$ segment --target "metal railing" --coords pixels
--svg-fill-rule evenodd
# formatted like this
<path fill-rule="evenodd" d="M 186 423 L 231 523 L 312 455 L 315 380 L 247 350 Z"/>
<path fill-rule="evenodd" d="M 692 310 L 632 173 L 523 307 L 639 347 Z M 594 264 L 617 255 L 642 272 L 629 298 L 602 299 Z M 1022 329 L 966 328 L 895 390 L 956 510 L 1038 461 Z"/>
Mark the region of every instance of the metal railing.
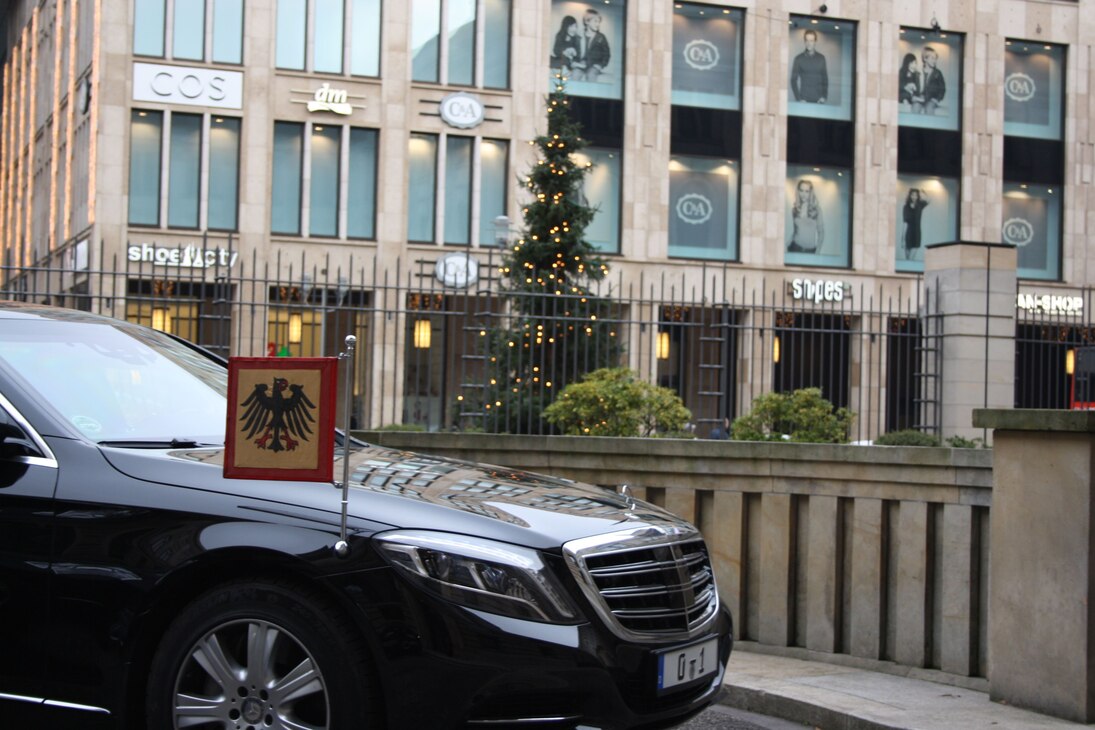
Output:
<path fill-rule="evenodd" d="M 675 390 L 691 411 L 694 435 L 707 438 L 727 420 L 748 412 L 754 398 L 768 392 L 818 386 L 827 399 L 856 413 L 851 440 L 865 440 L 895 429 L 912 428 L 938 433 L 940 426 L 940 324 L 922 280 L 909 279 L 909 291 L 884 297 L 870 287 L 816 286 L 814 281 L 755 281 L 731 266 L 711 265 L 690 282 L 669 276 L 628 280 L 615 272 L 584 298 L 547 294 L 517 310 L 497 279 L 498 250 L 478 249 L 480 277 L 466 289 L 445 288 L 435 275 L 435 260 L 385 261 L 372 255 L 333 262 L 329 256 L 240 255 L 230 236 L 182 249 L 130 246 L 125 253 L 104 258 L 102 251 L 63 256 L 46 265 L 27 268 L 0 267 L 0 297 L 92 311 L 170 331 L 224 356 L 335 356 L 348 333 L 358 336 L 358 366 L 352 382 L 353 426 L 372 429 L 409 423 L 432 430 L 551 432 L 538 413 L 563 387 L 597 366 L 629 366 L 643 379 Z M 546 357 L 543 348 L 521 346 L 558 335 L 556 354 Z M 510 387 L 526 376 L 540 379 L 537 387 Z M 577 330 L 586 342 L 566 334 Z"/>

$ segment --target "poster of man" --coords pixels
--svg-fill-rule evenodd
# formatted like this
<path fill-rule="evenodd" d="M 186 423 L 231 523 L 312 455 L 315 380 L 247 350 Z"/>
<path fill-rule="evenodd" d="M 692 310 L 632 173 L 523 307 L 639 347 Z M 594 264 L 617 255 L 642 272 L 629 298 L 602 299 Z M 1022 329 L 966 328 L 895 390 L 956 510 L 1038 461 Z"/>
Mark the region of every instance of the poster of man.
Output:
<path fill-rule="evenodd" d="M 849 265 L 849 246 L 851 183 L 851 170 L 799 165 L 788 165 L 786 186 L 787 204 L 785 223 L 785 264 L 843 267 Z"/>
<path fill-rule="evenodd" d="M 616 0 L 600 3 L 576 2 L 569 0 L 554 0 L 552 8 L 553 25 L 555 32 L 552 41 L 550 63 L 552 84 L 557 83 L 556 75 L 564 76 L 569 93 L 580 96 L 592 96 L 604 98 L 622 98 L 622 74 L 624 15 L 624 0 Z"/>
<path fill-rule="evenodd" d="M 828 96 L 828 72 L 825 56 L 817 50 L 818 34 L 814 28 L 808 28 L 803 33 L 803 42 L 804 50 L 793 59 L 790 81 L 791 92 L 796 101 L 825 104 Z"/>
<path fill-rule="evenodd" d="M 960 115 L 962 36 L 907 28 L 902 28 L 899 46 L 901 57 L 897 81 L 901 125 L 958 131 L 960 125 Z"/>
<path fill-rule="evenodd" d="M 847 21 L 832 21 L 792 15 L 789 26 L 788 114 L 799 116 L 851 121 L 854 83 L 855 24 Z"/>

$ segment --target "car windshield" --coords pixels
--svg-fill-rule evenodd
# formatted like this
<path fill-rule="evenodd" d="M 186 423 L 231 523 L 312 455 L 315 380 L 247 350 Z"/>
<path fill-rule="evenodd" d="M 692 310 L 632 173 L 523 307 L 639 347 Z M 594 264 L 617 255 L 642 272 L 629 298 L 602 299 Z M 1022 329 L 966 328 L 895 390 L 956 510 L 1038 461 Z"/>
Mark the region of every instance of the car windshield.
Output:
<path fill-rule="evenodd" d="M 226 411 L 227 371 L 218 363 L 156 331 L 132 326 L 49 320 L 5 320 L 0 338 L 0 361 L 87 438 L 96 442 L 195 441 L 201 443 L 224 444 Z"/>

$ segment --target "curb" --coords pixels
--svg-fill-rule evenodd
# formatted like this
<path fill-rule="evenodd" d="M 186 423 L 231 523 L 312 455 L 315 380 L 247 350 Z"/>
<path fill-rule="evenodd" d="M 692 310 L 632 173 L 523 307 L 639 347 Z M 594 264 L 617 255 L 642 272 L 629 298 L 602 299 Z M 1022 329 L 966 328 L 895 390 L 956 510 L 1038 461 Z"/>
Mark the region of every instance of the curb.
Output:
<path fill-rule="evenodd" d="M 886 724 L 840 712 L 804 701 L 760 690 L 726 684 L 719 700 L 720 704 L 754 713 L 771 716 L 825 730 L 906 730 L 901 726 Z"/>

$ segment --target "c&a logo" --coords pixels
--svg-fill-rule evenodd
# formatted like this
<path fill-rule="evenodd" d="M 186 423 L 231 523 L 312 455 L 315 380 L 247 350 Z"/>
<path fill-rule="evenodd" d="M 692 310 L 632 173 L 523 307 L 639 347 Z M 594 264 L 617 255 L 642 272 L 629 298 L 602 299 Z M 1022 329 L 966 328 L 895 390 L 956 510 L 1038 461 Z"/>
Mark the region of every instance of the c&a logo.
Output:
<path fill-rule="evenodd" d="M 703 224 L 709 220 L 713 211 L 713 205 L 707 197 L 697 193 L 690 193 L 680 197 L 676 204 L 676 214 L 681 221 L 694 225 Z"/>
<path fill-rule="evenodd" d="M 1005 80 L 1005 92 L 1009 99 L 1019 102 L 1025 102 L 1031 100 L 1037 92 L 1036 84 L 1032 77 L 1024 73 L 1017 72 L 1008 75 Z"/>
<path fill-rule="evenodd" d="M 1025 246 L 1032 242 L 1034 235 L 1034 229 L 1030 222 L 1022 218 L 1010 218 L 1003 223 L 1003 238 L 1005 242 L 1020 247 Z"/>
<path fill-rule="evenodd" d="M 696 39 L 688 43 L 683 50 L 684 59 L 688 65 L 697 70 L 709 70 L 718 64 L 720 57 L 717 47 L 711 42 L 701 39 Z"/>

